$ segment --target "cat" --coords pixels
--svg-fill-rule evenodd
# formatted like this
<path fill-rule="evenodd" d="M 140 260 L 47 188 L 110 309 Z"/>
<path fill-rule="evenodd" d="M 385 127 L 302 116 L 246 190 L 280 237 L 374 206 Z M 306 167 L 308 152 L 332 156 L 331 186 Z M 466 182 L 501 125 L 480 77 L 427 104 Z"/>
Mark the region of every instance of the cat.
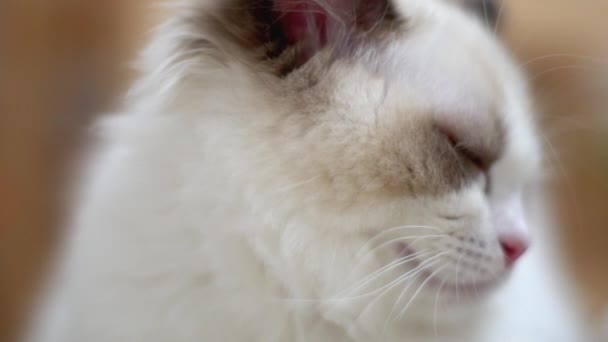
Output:
<path fill-rule="evenodd" d="M 541 150 L 532 103 L 523 74 L 493 32 L 500 10 L 491 2 L 435 0 L 186 0 L 171 6 L 172 17 L 158 29 L 140 61 L 141 72 L 120 114 L 102 120 L 98 127 L 103 141 L 93 155 L 77 199 L 71 232 L 49 296 L 30 340 L 38 342 L 180 341 L 398 341 L 557 342 L 589 341 L 576 299 L 551 247 L 550 210 L 543 199 Z"/>

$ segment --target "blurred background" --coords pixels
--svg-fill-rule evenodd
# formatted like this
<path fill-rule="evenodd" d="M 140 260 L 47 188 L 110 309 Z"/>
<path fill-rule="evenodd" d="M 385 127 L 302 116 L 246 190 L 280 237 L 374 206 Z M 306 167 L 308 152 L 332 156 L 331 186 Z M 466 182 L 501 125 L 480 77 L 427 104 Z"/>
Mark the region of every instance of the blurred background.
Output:
<path fill-rule="evenodd" d="M 80 148 L 84 145 L 87 126 L 95 116 L 116 107 L 134 74 L 128 65 L 145 40 L 151 28 L 162 16 L 161 10 L 153 9 L 151 0 L 107 0 L 101 1 L 55 0 L 1 0 L 0 5 L 0 341 L 14 341 L 25 319 L 54 247 L 61 236 L 61 221 L 66 209 L 62 198 L 70 181 L 70 171 Z M 543 125 L 547 154 L 558 213 L 561 246 L 587 305 L 589 320 L 596 319 L 608 302 L 608 20 L 608 1 L 586 0 L 505 0 L 501 19 L 503 39 L 527 71 L 537 97 Z"/>

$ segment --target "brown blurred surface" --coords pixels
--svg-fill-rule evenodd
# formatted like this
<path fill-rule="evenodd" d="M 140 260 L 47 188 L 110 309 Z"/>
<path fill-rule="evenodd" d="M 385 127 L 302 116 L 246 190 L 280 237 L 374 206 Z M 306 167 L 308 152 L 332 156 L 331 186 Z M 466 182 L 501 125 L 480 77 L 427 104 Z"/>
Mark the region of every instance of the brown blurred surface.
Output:
<path fill-rule="evenodd" d="M 154 16 L 142 0 L 70 1 L 6 0 L 0 3 L 0 341 L 12 341 L 19 322 L 23 321 L 28 300 L 38 284 L 52 245 L 56 240 L 61 214 L 61 190 L 69 180 L 64 180 L 66 166 L 80 143 L 80 138 L 92 116 L 110 108 L 124 88 L 125 81 L 131 77 L 127 64 L 138 47 Z M 507 0 L 503 22 L 507 41 L 516 55 L 528 69 L 544 113 L 543 122 L 547 129 L 545 135 L 552 143 L 549 153 L 550 165 L 555 174 L 564 238 L 563 244 L 589 301 L 590 312 L 598 312 L 608 301 L 608 252 L 604 246 L 608 241 L 608 179 L 608 52 L 608 23 L 604 17 L 608 10 L 608 2 L 589 0 Z"/>
<path fill-rule="evenodd" d="M 77 151 L 81 136 L 92 116 L 109 107 L 128 75 L 125 63 L 130 56 L 135 36 L 131 34 L 134 22 L 129 13 L 134 14 L 128 1 L 114 0 L 100 2 L 60 0 L 56 1 L 9 0 L 0 2 L 0 341 L 11 341 L 19 323 L 25 315 L 26 303 L 38 284 L 51 247 L 57 236 L 57 228 L 62 208 L 61 199 L 65 171 L 70 156 Z"/>
<path fill-rule="evenodd" d="M 550 173 L 554 180 L 560 224 L 563 232 L 562 246 L 570 260 L 573 273 L 584 289 L 590 314 L 599 314 L 608 304 L 608 182 L 608 94 L 608 21 L 604 20 L 608 12 L 608 2 L 589 0 L 576 1 L 566 0 L 507 0 L 510 9 L 505 32 L 507 40 L 517 56 L 527 68 L 541 107 L 546 154 Z"/>

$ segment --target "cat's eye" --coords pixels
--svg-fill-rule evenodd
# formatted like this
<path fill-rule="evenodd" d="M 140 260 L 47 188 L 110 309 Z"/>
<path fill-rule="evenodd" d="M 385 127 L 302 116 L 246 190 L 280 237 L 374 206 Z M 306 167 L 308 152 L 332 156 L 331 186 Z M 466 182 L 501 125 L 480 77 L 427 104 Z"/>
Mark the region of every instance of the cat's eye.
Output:
<path fill-rule="evenodd" d="M 488 154 L 483 153 L 481 149 L 474 149 L 461 141 L 457 134 L 452 130 L 448 128 L 439 126 L 439 130 L 446 138 L 454 151 L 463 161 L 472 166 L 479 171 L 479 177 L 482 177 L 481 181 L 483 181 L 484 191 L 487 195 L 492 191 L 492 180 L 490 176 L 490 168 L 495 159 L 488 157 Z"/>
<path fill-rule="evenodd" d="M 447 138 L 450 144 L 454 150 L 462 159 L 471 164 L 484 173 L 487 173 L 490 167 L 491 163 L 489 159 L 485 157 L 483 153 L 472 148 L 461 142 L 457 135 L 452 131 L 448 129 L 441 127 L 440 130 L 443 135 Z"/>
<path fill-rule="evenodd" d="M 490 168 L 488 162 L 481 157 L 465 147 L 458 146 L 458 144 L 453 145 L 454 149 L 461 155 L 478 169 L 481 171 L 481 177 L 483 177 L 484 191 L 487 195 L 491 192 L 492 184 L 491 185 Z"/>
<path fill-rule="evenodd" d="M 451 142 L 455 150 L 468 161 L 480 170 L 484 172 L 487 172 L 489 168 L 487 161 L 482 157 L 480 153 L 476 152 L 469 148 L 457 142 Z"/>

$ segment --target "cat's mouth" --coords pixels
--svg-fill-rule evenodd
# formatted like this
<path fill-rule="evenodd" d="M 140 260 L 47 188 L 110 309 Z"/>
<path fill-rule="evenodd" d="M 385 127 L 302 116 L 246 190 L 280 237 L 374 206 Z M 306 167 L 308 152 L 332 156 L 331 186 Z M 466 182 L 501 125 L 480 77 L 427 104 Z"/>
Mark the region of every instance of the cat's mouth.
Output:
<path fill-rule="evenodd" d="M 470 281 L 463 274 L 459 274 L 459 270 L 452 272 L 447 271 L 440 272 L 441 268 L 431 268 L 428 262 L 415 257 L 415 250 L 407 245 L 403 245 L 400 253 L 399 258 L 412 258 L 408 265 L 408 269 L 413 270 L 418 273 L 416 280 L 421 288 L 444 298 L 447 303 L 465 303 L 478 300 L 482 300 L 500 285 L 507 275 L 493 277 L 492 279 Z M 448 276 L 445 274 L 452 274 Z"/>
<path fill-rule="evenodd" d="M 437 292 L 441 292 L 440 295 L 445 297 L 446 301 L 458 303 L 467 302 L 484 299 L 488 295 L 501 284 L 499 280 L 491 280 L 471 282 L 459 282 L 455 279 L 441 279 L 438 277 L 433 277 L 430 272 L 423 272 L 422 277 L 427 276 L 428 280 L 428 288 Z"/>

